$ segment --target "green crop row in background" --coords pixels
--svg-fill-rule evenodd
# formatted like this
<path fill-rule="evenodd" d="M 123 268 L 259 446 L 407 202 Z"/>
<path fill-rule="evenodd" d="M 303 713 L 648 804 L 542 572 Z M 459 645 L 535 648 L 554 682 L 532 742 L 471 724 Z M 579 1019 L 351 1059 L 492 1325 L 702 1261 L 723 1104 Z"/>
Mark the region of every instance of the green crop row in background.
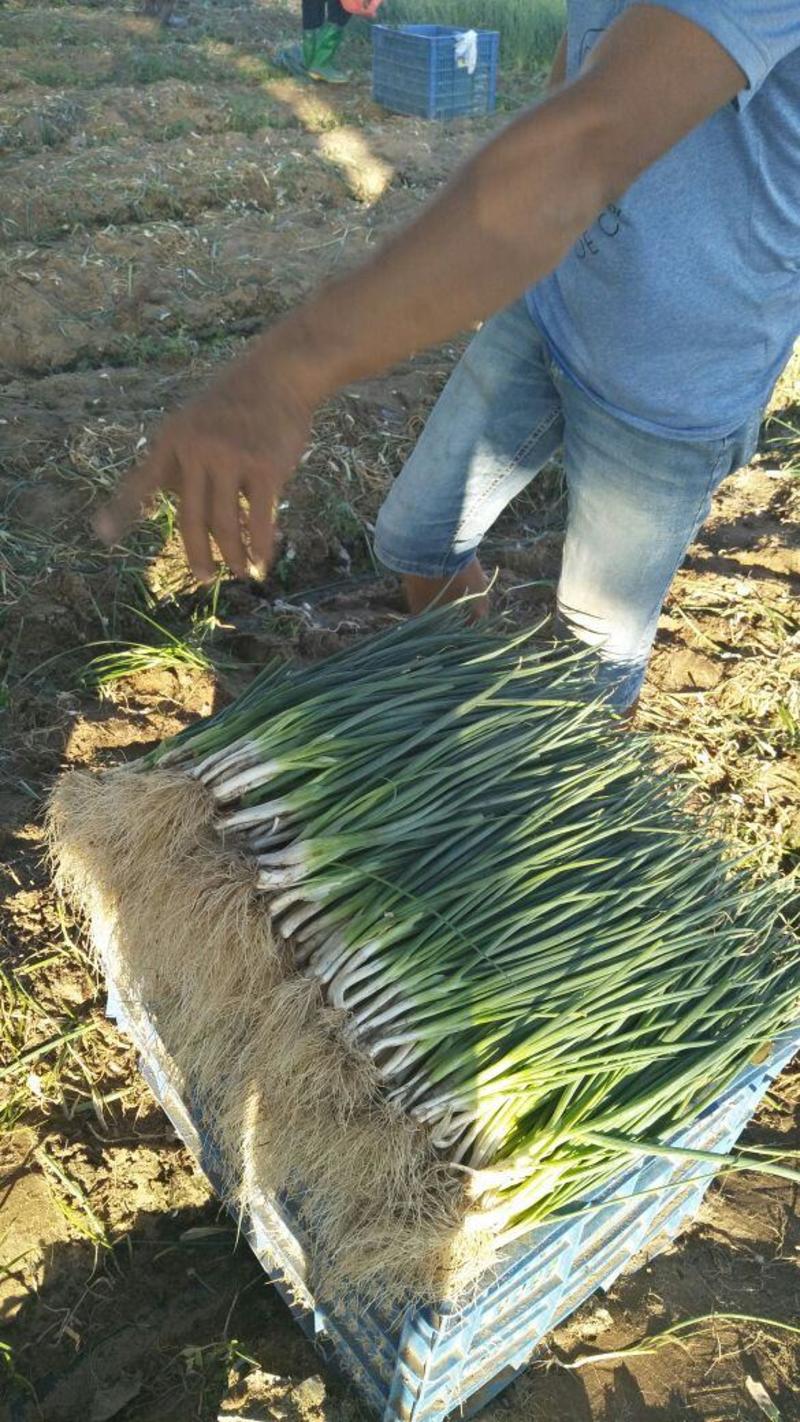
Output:
<path fill-rule="evenodd" d="M 501 61 L 504 68 L 525 69 L 539 68 L 550 62 L 565 25 L 565 0 L 388 0 L 380 14 L 381 20 L 391 23 L 430 23 L 499 30 L 501 38 Z"/>

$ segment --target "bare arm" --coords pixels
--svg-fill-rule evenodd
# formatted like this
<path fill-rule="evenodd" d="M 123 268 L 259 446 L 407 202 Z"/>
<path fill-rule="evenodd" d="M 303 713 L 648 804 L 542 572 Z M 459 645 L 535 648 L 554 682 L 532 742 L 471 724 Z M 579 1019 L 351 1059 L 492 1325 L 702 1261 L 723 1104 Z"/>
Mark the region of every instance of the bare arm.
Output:
<path fill-rule="evenodd" d="M 740 90 L 744 75 L 727 53 L 704 29 L 656 5 L 628 8 L 598 44 L 582 74 L 515 121 L 471 160 L 416 221 L 387 243 L 356 272 L 336 280 L 263 335 L 200 397 L 165 423 L 148 460 L 129 475 L 97 526 L 104 537 L 115 539 L 159 486 L 172 488 L 180 495 L 182 529 L 191 566 L 200 579 L 213 574 L 209 532 L 235 574 L 246 573 L 248 558 L 262 567 L 271 555 L 276 500 L 304 450 L 314 406 L 348 382 L 380 372 L 415 351 L 439 342 L 494 312 L 553 269 L 607 203 L 618 198 L 640 173 Z M 240 495 L 249 503 L 249 526 L 244 541 L 240 521 Z"/>

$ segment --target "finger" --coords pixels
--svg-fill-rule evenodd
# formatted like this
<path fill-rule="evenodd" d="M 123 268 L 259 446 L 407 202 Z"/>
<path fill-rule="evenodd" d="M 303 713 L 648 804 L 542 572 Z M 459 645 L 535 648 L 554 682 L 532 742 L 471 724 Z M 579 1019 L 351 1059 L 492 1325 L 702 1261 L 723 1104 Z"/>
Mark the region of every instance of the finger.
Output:
<path fill-rule="evenodd" d="M 248 574 L 248 562 L 247 551 L 243 542 L 238 482 L 231 476 L 226 476 L 218 471 L 206 481 L 210 492 L 211 531 L 226 563 L 236 577 L 246 578 Z"/>
<path fill-rule="evenodd" d="M 214 576 L 214 563 L 210 546 L 208 524 L 207 488 L 205 471 L 201 464 L 183 467 L 180 490 L 179 525 L 188 562 L 197 582 L 210 582 Z"/>
<path fill-rule="evenodd" d="M 174 472 L 174 457 L 169 447 L 157 445 L 150 456 L 132 469 L 124 476 L 112 498 L 99 509 L 93 518 L 93 525 L 98 536 L 109 545 L 118 542 L 141 515 L 144 509 L 158 489 L 169 486 Z"/>
<path fill-rule="evenodd" d="M 272 561 L 278 513 L 278 498 L 266 481 L 251 478 L 246 485 L 248 501 L 248 527 L 251 563 L 256 577 L 263 580 Z"/>

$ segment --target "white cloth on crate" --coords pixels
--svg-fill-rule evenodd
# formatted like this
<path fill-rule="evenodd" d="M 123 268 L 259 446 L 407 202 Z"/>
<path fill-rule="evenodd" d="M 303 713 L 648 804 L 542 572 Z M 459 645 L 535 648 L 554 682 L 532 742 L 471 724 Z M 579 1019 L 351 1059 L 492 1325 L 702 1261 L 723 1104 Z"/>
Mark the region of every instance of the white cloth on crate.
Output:
<path fill-rule="evenodd" d="M 465 68 L 470 75 L 474 73 L 477 66 L 478 54 L 478 34 L 473 28 L 460 34 L 456 37 L 455 54 L 456 63 L 458 67 Z"/>

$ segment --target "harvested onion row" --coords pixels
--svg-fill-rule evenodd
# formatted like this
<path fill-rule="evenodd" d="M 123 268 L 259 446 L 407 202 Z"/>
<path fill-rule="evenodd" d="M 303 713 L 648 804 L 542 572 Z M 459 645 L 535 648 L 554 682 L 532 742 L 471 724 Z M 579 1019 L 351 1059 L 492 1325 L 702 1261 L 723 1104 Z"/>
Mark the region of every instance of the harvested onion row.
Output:
<path fill-rule="evenodd" d="M 642 1143 L 657 1147 L 723 1089 L 743 1063 L 795 1015 L 800 991 L 800 954 L 783 920 L 788 886 L 752 884 L 678 804 L 657 772 L 644 737 L 619 733 L 613 713 L 592 698 L 590 654 L 466 627 L 458 610 L 432 612 L 308 669 L 268 668 L 233 706 L 175 738 L 149 759 L 200 779 L 217 805 L 219 834 L 255 859 L 274 923 L 293 951 L 298 972 L 318 979 L 330 1004 L 342 1011 L 346 1039 L 375 1062 L 389 1101 L 429 1129 L 437 1150 L 473 1176 L 498 1228 L 511 1237 L 598 1189 Z"/>

